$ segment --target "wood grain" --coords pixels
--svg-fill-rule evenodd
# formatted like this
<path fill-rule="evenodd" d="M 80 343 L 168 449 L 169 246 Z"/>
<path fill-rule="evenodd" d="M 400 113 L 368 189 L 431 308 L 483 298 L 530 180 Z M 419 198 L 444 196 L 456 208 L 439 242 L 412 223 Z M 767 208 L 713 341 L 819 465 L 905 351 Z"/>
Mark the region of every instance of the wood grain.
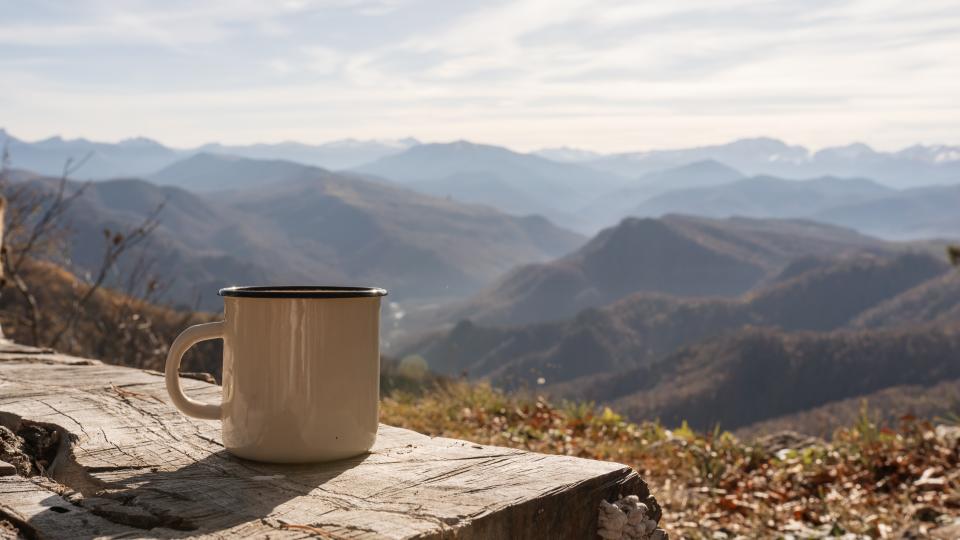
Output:
<path fill-rule="evenodd" d="M 631 468 L 620 464 L 534 453 L 443 438 L 435 438 L 381 424 L 377 445 L 369 454 L 340 462 L 305 466 L 278 466 L 241 460 L 226 454 L 220 442 L 219 422 L 186 419 L 170 406 L 160 375 L 7 343 L 0 345 L 0 424 L 14 431 L 32 426 L 56 432 L 61 442 L 45 476 L 8 476 L 0 478 L 0 521 L 11 523 L 25 536 L 86 538 L 100 536 L 202 537 L 439 538 L 478 539 L 507 538 L 595 538 L 599 502 L 634 493 L 660 513 L 645 484 Z M 188 394 L 210 401 L 219 400 L 220 387 L 197 380 L 183 379 Z"/>

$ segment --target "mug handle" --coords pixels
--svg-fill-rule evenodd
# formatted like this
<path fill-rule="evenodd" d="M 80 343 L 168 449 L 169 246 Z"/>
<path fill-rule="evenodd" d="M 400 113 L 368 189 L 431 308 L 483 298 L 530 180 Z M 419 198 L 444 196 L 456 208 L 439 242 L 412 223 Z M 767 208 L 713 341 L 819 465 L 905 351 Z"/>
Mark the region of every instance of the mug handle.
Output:
<path fill-rule="evenodd" d="M 183 356 L 190 347 L 202 341 L 214 339 L 220 339 L 224 338 L 223 321 L 193 325 L 182 332 L 173 342 L 167 356 L 165 366 L 165 378 L 167 391 L 174 405 L 183 413 L 188 416 L 201 419 L 221 420 L 222 405 L 218 404 L 209 404 L 194 400 L 184 394 L 180 383 L 179 370 Z"/>

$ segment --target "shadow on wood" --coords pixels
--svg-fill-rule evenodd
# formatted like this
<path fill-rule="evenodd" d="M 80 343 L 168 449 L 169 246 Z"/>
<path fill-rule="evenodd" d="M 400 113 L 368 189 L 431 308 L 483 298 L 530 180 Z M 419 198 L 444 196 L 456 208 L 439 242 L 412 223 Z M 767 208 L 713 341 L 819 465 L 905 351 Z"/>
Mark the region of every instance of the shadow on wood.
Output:
<path fill-rule="evenodd" d="M 221 450 L 181 468 L 169 471 L 147 470 L 114 482 L 104 482 L 96 492 L 73 498 L 72 503 L 113 523 L 146 530 L 158 528 L 171 529 L 164 537 L 191 536 L 201 530 L 206 534 L 214 534 L 248 522 L 258 522 L 281 529 L 287 524 L 279 518 L 262 522 L 272 515 L 276 509 L 299 497 L 306 496 L 367 459 L 368 454 L 336 462 L 313 465 L 277 465 L 252 462 L 237 458 Z M 45 500 L 46 505 L 57 508 L 57 498 Z M 61 508 L 58 513 L 66 513 L 71 510 Z"/>

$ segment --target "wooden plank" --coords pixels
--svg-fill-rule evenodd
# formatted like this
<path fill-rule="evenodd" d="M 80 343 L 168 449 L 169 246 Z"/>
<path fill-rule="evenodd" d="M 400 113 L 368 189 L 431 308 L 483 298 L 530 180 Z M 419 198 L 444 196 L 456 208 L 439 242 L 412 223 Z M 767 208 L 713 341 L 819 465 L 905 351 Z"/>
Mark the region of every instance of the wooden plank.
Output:
<path fill-rule="evenodd" d="M 596 538 L 599 503 L 635 494 L 659 515 L 659 509 L 635 471 L 621 464 L 534 453 L 443 438 L 432 438 L 407 430 L 381 425 L 377 444 L 369 454 L 335 463 L 301 466 L 260 464 L 235 458 L 223 451 L 218 422 L 184 418 L 168 402 L 161 375 L 150 372 L 115 366 L 7 343 L 0 345 L 0 424 L 12 431 L 47 433 L 47 439 L 61 442 L 45 467 L 50 478 L 11 476 L 0 478 L 0 520 L 15 524 L 26 536 L 83 538 L 96 536 L 209 537 L 433 538 L 483 539 L 494 538 Z M 210 401 L 219 400 L 220 387 L 189 378 L 182 382 L 190 394 Z"/>

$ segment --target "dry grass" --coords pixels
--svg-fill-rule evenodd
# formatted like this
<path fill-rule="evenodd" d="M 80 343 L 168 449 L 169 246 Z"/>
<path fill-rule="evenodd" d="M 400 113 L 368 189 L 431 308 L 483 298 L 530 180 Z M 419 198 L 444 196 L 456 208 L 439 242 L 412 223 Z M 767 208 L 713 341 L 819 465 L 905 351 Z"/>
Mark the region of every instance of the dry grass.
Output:
<path fill-rule="evenodd" d="M 214 314 L 176 310 L 152 304 L 107 288 L 99 288 L 81 309 L 80 316 L 55 347 L 58 351 L 84 357 L 97 358 L 109 363 L 147 369 L 161 370 L 170 343 L 186 326 L 214 319 Z M 88 283 L 57 265 L 48 262 L 29 260 L 24 265 L 23 274 L 35 297 L 38 307 L 38 341 L 34 342 L 24 315 L 24 298 L 8 286 L 0 294 L 0 322 L 4 336 L 18 343 L 44 347 L 49 346 L 52 336 L 66 324 L 66 318 L 76 308 L 74 302 L 89 287 Z M 194 348 L 189 354 L 185 368 L 190 371 L 209 372 L 219 376 L 220 368 L 219 344 L 206 343 Z"/>
<path fill-rule="evenodd" d="M 727 432 L 696 433 L 684 426 L 671 430 L 653 422 L 629 423 L 608 408 L 599 413 L 591 404 L 552 404 L 539 397 L 506 394 L 482 384 L 440 383 L 434 391 L 415 394 L 396 392 L 383 400 L 382 421 L 432 435 L 461 438 L 481 443 L 627 463 L 641 473 L 664 508 L 663 526 L 676 538 L 779 537 L 789 535 L 801 538 L 845 534 L 873 538 L 893 537 L 908 529 L 920 534 L 960 515 L 960 445 L 948 426 L 940 428 L 906 417 L 896 429 L 878 427 L 865 415 L 858 423 L 837 431 L 829 443 L 808 449 L 774 451 L 743 442 Z"/>

